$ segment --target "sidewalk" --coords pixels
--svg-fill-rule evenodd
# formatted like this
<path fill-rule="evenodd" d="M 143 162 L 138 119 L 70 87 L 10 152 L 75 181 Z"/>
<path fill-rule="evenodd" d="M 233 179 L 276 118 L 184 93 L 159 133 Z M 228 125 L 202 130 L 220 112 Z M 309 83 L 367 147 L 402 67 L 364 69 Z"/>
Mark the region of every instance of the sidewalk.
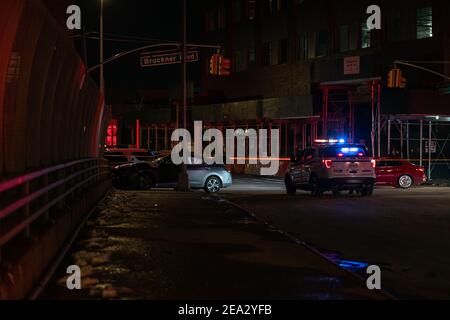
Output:
<path fill-rule="evenodd" d="M 423 185 L 425 186 L 442 187 L 450 187 L 450 180 L 446 179 L 432 179 L 434 180 L 429 180 Z"/>
<path fill-rule="evenodd" d="M 100 207 L 83 231 L 47 292 L 44 299 L 252 299 L 384 299 L 380 293 L 370 291 L 357 279 L 306 248 L 292 242 L 283 235 L 274 231 L 252 218 L 248 214 L 225 203 L 219 203 L 203 193 L 178 193 L 171 191 L 136 192 L 114 191 Z M 65 288 L 65 269 L 73 263 L 82 267 L 82 291 L 70 291 Z"/>

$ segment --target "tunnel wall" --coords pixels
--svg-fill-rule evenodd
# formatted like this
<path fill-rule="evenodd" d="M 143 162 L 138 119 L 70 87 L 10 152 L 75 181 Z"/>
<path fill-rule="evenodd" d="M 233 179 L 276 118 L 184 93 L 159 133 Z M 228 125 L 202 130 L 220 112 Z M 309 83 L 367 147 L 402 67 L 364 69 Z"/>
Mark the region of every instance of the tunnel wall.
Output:
<path fill-rule="evenodd" d="M 64 30 L 59 26 L 45 7 L 39 0 L 0 0 L 0 180 L 26 172 L 76 159 L 97 156 L 103 129 L 103 99 L 99 94 L 97 86 L 90 77 L 85 77 L 85 67 Z"/>

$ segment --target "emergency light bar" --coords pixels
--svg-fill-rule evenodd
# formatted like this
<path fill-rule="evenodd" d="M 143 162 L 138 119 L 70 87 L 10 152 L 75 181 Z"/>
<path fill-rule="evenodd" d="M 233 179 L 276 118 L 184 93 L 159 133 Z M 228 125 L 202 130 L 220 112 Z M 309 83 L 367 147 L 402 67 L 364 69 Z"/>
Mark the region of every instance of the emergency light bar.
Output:
<path fill-rule="evenodd" d="M 345 139 L 317 139 L 313 141 L 317 144 L 344 144 L 346 142 Z"/>

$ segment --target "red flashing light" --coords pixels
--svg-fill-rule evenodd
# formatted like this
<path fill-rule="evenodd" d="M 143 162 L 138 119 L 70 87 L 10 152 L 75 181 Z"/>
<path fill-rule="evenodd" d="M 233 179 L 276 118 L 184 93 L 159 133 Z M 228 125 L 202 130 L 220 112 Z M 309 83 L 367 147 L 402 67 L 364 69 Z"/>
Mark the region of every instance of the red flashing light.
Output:
<path fill-rule="evenodd" d="M 372 168 L 376 168 L 376 160 L 371 160 L 371 166 Z"/>
<path fill-rule="evenodd" d="M 114 119 L 114 120 L 111 121 L 107 128 L 107 130 L 106 143 L 107 147 L 113 147 L 117 146 L 118 142 L 118 136 L 117 138 L 118 132 L 118 121 Z"/>
<path fill-rule="evenodd" d="M 359 158 L 360 157 L 363 157 L 364 155 L 364 153 L 358 153 Z"/>
<path fill-rule="evenodd" d="M 338 156 L 340 158 L 344 157 L 344 154 L 343 153 L 339 153 Z"/>

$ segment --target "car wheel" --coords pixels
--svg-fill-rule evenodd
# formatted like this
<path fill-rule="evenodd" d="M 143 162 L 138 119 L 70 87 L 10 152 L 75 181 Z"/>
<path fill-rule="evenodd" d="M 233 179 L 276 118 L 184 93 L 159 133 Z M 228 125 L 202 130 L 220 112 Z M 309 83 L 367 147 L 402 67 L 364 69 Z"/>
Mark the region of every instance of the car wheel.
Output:
<path fill-rule="evenodd" d="M 411 188 L 413 184 L 413 180 L 411 176 L 407 175 L 403 175 L 399 177 L 398 182 L 399 187 L 403 189 L 407 189 Z"/>
<path fill-rule="evenodd" d="M 295 195 L 297 190 L 290 176 L 286 175 L 285 179 L 285 183 L 286 189 L 288 195 Z"/>
<path fill-rule="evenodd" d="M 152 188 L 154 183 L 153 178 L 150 174 L 146 173 L 143 173 L 139 175 L 139 178 L 138 185 L 141 190 L 148 190 Z"/>
<path fill-rule="evenodd" d="M 323 192 L 320 187 L 318 179 L 316 176 L 311 176 L 309 184 L 310 184 L 310 186 L 311 194 L 314 196 L 320 196 L 324 193 Z"/>
<path fill-rule="evenodd" d="M 361 196 L 364 197 L 371 196 L 373 195 L 374 185 L 370 185 L 366 187 L 364 187 L 361 191 Z"/>
<path fill-rule="evenodd" d="M 222 186 L 221 181 L 218 177 L 213 176 L 208 178 L 205 184 L 205 191 L 209 193 L 215 193 L 219 192 Z"/>

